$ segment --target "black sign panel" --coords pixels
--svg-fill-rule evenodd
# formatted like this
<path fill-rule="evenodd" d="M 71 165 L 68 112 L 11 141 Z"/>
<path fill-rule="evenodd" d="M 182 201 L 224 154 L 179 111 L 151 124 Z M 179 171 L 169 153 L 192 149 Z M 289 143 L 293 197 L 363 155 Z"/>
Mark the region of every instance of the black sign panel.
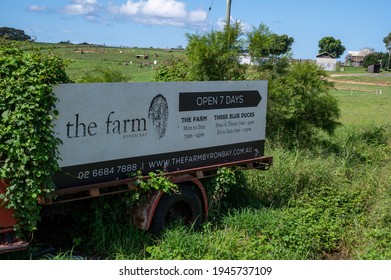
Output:
<path fill-rule="evenodd" d="M 248 91 L 235 91 L 213 92 L 193 92 L 179 93 L 179 111 L 190 111 L 220 109 L 240 108 L 251 107 L 257 107 L 261 100 L 262 99 L 259 91 L 253 90 Z"/>
<path fill-rule="evenodd" d="M 255 158 L 264 155 L 264 150 L 265 140 L 260 141 L 254 141 L 222 146 L 168 153 L 115 160 L 102 162 L 98 162 L 62 168 L 61 172 L 58 172 L 55 177 L 55 181 L 57 185 L 57 189 L 61 189 L 89 184 L 118 180 L 127 178 L 141 169 L 145 176 L 148 172 L 157 170 L 172 171 L 183 170 L 205 166 L 220 164 L 237 161 Z"/>

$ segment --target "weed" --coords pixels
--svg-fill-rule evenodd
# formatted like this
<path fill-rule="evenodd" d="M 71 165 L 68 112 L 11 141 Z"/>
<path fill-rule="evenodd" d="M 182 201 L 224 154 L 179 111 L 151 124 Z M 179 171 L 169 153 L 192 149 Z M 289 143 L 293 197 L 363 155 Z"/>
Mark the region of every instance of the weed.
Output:
<path fill-rule="evenodd" d="M 99 82 L 103 83 L 106 82 L 129 82 L 131 78 L 127 77 L 120 69 L 116 68 L 108 67 L 106 68 L 99 66 L 92 71 L 85 72 L 77 81 L 81 83 L 86 83 Z"/>

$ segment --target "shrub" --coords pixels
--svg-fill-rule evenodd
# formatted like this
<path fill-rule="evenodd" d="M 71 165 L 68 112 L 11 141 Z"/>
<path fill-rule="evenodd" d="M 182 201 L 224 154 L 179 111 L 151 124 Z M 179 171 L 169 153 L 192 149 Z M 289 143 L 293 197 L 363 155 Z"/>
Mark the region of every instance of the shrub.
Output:
<path fill-rule="evenodd" d="M 114 68 L 110 67 L 105 68 L 101 67 L 97 67 L 92 71 L 87 72 L 78 79 L 78 82 L 83 83 L 99 83 L 120 82 L 128 82 L 129 78 L 125 76 L 123 72 L 119 69 Z"/>
<path fill-rule="evenodd" d="M 332 134 L 339 123 L 338 119 L 340 115 L 337 100 L 332 96 L 327 93 L 334 85 L 326 80 L 326 72 L 314 64 L 308 63 L 293 63 L 283 75 L 278 75 L 270 80 L 267 115 L 267 135 L 273 139 L 277 137 L 286 142 L 299 141 L 304 142 L 311 138 L 316 134 L 318 130 L 322 130 Z"/>
<path fill-rule="evenodd" d="M 243 80 L 244 78 L 245 67 L 239 63 L 239 57 L 242 47 L 239 38 L 241 35 L 241 28 L 239 23 L 237 23 L 232 27 L 227 27 L 222 31 L 213 31 L 204 35 L 188 35 L 188 44 L 186 51 L 189 66 L 188 73 L 189 80 L 200 81 L 236 80 Z"/>
<path fill-rule="evenodd" d="M 0 199 L 7 203 L 7 207 L 15 209 L 14 216 L 18 222 L 16 228 L 20 234 L 22 230 L 30 231 L 35 230 L 39 215 L 38 197 L 50 194 L 54 187 L 52 176 L 58 168 L 57 160 L 58 156 L 57 145 L 61 142 L 53 134 L 53 127 L 52 120 L 56 117 L 57 113 L 54 109 L 56 98 L 52 91 L 52 85 L 69 81 L 64 69 L 65 65 L 61 58 L 49 54 L 45 55 L 35 51 L 31 52 L 24 52 L 12 45 L 4 44 L 0 46 L 0 112 L 1 116 L 0 129 L 0 159 L 3 163 L 0 172 L 1 180 L 10 180 L 5 196 L 1 195 Z"/>
<path fill-rule="evenodd" d="M 159 67 L 155 74 L 154 78 L 154 82 L 160 82 L 158 81 L 166 82 L 185 81 L 187 80 L 188 68 L 188 64 L 186 60 L 170 60 L 165 62 L 164 62 L 162 66 Z"/>
<path fill-rule="evenodd" d="M 382 68 L 386 68 L 387 66 L 388 58 L 389 54 L 385 53 L 377 52 L 376 53 L 372 53 L 365 56 L 363 63 L 363 67 L 366 68 L 368 68 L 368 66 L 376 64 L 380 64 L 381 61 L 381 66 Z"/>

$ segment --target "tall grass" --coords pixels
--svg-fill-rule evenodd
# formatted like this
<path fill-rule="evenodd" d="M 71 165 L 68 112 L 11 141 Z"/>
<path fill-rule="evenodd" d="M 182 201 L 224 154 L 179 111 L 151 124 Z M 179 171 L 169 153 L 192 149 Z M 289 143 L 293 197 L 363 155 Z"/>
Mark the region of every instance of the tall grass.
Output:
<path fill-rule="evenodd" d="M 384 127 L 371 126 L 359 127 L 341 127 L 336 132 L 336 136 L 320 135 L 316 141 L 291 150 L 269 143 L 266 151 L 274 157 L 274 166 L 266 172 L 251 170 L 244 173 L 248 186 L 231 190 L 224 199 L 224 206 L 214 213 L 214 218 L 197 231 L 179 225 L 165 230 L 161 235 L 155 236 L 131 227 L 124 219 L 122 205 L 103 200 L 93 207 L 90 216 L 82 221 L 91 220 L 83 229 L 78 225 L 75 237 L 79 241 L 75 249 L 111 259 L 252 259 L 390 259 L 391 223 L 391 150 L 387 142 L 391 134 L 391 129 Z"/>

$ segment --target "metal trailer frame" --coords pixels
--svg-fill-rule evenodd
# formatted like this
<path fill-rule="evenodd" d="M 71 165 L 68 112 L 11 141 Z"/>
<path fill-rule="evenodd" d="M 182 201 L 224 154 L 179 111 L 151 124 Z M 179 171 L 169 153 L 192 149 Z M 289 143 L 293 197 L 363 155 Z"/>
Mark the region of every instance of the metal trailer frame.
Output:
<path fill-rule="evenodd" d="M 268 170 L 273 163 L 273 157 L 269 156 L 263 156 L 256 158 L 226 163 L 164 173 L 166 177 L 176 184 L 191 184 L 198 191 L 202 205 L 203 213 L 202 221 L 205 222 L 208 217 L 208 204 L 207 193 L 201 180 L 211 178 L 217 175 L 217 169 L 224 167 L 236 167 L 244 169 L 249 169 Z M 43 198 L 38 199 L 39 204 L 47 206 L 57 205 L 77 201 L 104 196 L 124 193 L 137 190 L 136 181 L 138 178 L 134 177 L 125 179 L 80 186 L 56 190 L 53 193 L 55 198 L 50 200 Z M 14 251 L 27 249 L 29 243 L 14 237 L 14 231 L 13 227 L 16 222 L 12 216 L 13 211 L 0 207 L 0 253 L 4 253 Z M 149 230 L 158 205 L 164 194 L 162 191 L 155 191 L 149 195 L 143 203 L 136 204 L 133 209 L 132 223 L 137 227 L 143 230 Z M 7 185 L 5 181 L 1 181 L 2 191 L 4 192 Z M 143 176 L 143 179 L 147 180 L 149 176 Z"/>

